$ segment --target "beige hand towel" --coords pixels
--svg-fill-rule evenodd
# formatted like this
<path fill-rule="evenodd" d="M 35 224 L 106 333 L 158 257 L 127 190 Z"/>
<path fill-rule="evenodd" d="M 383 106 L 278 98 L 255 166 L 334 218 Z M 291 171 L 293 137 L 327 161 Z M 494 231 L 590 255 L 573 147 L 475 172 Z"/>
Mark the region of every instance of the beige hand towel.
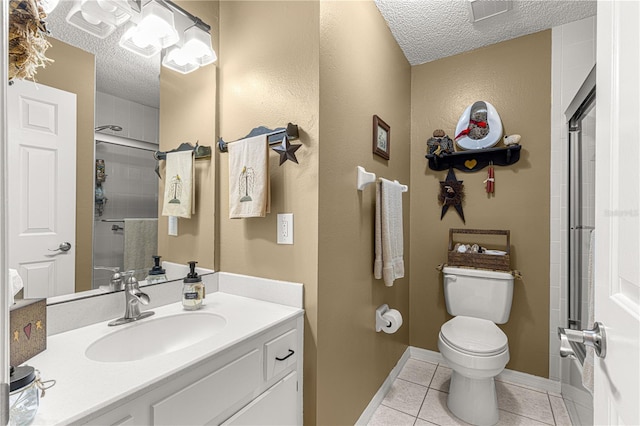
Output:
<path fill-rule="evenodd" d="M 266 134 L 248 138 L 228 144 L 229 160 L 229 212 L 230 218 L 264 217 L 270 208 L 270 192 L 268 144 Z"/>
<path fill-rule="evenodd" d="M 165 186 L 162 215 L 190 218 L 192 213 L 195 213 L 195 202 L 194 167 L 193 160 L 194 152 L 192 150 L 168 153 L 166 159 Z"/>
<path fill-rule="evenodd" d="M 402 198 L 403 186 L 398 183 L 380 177 L 376 185 L 375 237 L 375 249 L 374 278 L 379 279 L 383 278 L 386 286 L 393 286 L 394 280 L 404 277 L 403 245 Z"/>

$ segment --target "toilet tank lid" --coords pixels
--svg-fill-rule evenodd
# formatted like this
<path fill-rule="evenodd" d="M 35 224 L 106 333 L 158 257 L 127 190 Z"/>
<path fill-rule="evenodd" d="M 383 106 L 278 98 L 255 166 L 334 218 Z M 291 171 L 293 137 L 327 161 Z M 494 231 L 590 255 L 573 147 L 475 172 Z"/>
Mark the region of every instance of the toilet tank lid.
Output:
<path fill-rule="evenodd" d="M 513 280 L 513 275 L 507 272 L 479 269 L 452 267 L 447 266 L 443 268 L 442 272 L 445 274 L 467 276 L 483 278 L 489 278 L 507 280 Z"/>

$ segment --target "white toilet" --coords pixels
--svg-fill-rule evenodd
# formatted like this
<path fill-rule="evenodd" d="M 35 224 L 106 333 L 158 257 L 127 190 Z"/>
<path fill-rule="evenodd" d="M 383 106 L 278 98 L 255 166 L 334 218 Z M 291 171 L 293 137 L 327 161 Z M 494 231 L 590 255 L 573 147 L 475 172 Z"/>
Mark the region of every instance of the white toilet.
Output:
<path fill-rule="evenodd" d="M 495 325 L 507 322 L 511 310 L 513 291 L 513 277 L 510 273 L 494 271 L 449 267 L 444 267 L 443 272 L 444 291 L 447 311 L 455 317 L 442 325 L 439 335 L 438 348 L 445 361 L 453 369 L 452 373 L 448 398 L 448 407 L 455 416 L 471 424 L 485 426 L 497 424 L 499 417 L 494 378 L 502 371 L 509 360 L 508 337 Z"/>

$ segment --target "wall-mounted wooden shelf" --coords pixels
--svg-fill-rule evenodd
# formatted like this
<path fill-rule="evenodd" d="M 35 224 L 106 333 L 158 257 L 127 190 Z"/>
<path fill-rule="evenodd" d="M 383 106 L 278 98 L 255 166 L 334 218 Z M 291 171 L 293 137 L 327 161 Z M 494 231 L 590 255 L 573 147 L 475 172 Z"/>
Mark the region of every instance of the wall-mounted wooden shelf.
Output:
<path fill-rule="evenodd" d="M 461 151 L 450 154 L 434 155 L 429 153 L 425 156 L 428 160 L 429 168 L 436 171 L 447 170 L 452 167 L 465 172 L 474 172 L 484 168 L 493 162 L 493 165 L 502 166 L 506 166 L 516 163 L 520 158 L 521 144 L 498 148 L 490 148 L 478 150 L 473 150 Z"/>

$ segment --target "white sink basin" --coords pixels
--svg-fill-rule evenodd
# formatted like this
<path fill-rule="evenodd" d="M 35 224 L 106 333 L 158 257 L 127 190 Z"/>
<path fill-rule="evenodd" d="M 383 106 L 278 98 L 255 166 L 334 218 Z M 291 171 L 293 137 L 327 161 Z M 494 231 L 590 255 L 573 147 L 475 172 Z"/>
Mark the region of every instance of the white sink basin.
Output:
<path fill-rule="evenodd" d="M 227 322 L 224 317 L 211 313 L 185 312 L 178 314 L 155 318 L 144 319 L 139 322 L 133 323 L 102 337 L 91 344 L 85 352 L 86 357 L 94 361 L 109 362 L 122 362 L 139 360 L 180 350 L 209 338 L 224 328 Z"/>

